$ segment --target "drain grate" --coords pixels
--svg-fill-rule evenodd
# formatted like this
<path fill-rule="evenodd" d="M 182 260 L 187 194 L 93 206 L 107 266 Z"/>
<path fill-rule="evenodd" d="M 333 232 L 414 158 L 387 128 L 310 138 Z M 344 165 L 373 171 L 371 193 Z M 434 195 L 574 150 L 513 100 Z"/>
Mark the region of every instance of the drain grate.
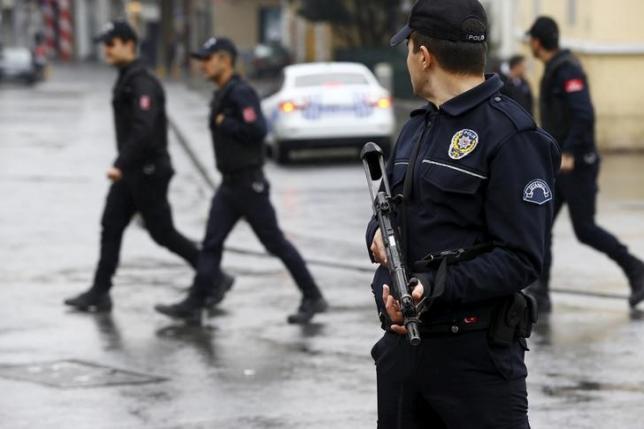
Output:
<path fill-rule="evenodd" d="M 61 360 L 49 362 L 23 364 L 15 365 L 0 365 L 0 378 L 31 382 L 47 386 L 66 389 L 71 388 L 80 388 L 122 385 L 131 385 L 162 382 L 166 378 L 119 369 L 84 361 L 73 360 Z"/>

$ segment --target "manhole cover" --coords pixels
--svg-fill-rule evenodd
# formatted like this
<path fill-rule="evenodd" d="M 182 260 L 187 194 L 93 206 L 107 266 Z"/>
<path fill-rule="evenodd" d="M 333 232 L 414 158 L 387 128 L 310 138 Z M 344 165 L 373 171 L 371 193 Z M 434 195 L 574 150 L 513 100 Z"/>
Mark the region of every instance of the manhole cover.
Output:
<path fill-rule="evenodd" d="M 14 380 L 27 381 L 59 388 L 78 388 L 151 383 L 165 381 L 165 378 L 105 366 L 78 360 L 59 360 L 59 361 L 13 365 L 0 365 L 0 377 Z"/>

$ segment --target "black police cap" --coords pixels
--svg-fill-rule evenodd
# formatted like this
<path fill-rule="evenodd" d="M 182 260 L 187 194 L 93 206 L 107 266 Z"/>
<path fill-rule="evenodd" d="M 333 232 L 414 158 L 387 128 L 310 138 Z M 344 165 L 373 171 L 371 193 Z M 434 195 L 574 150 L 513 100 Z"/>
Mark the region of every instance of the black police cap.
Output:
<path fill-rule="evenodd" d="M 224 51 L 229 53 L 235 59 L 237 55 L 237 50 L 235 45 L 230 39 L 223 37 L 211 37 L 198 49 L 192 52 L 191 52 L 190 56 L 197 59 L 202 60 L 208 59 L 210 56 L 216 52 Z"/>
<path fill-rule="evenodd" d="M 539 16 L 535 21 L 531 27 L 526 33 L 529 36 L 542 41 L 549 42 L 555 42 L 559 40 L 559 29 L 557 24 L 555 20 L 550 17 L 546 16 Z"/>
<path fill-rule="evenodd" d="M 114 20 L 106 24 L 100 34 L 93 39 L 97 43 L 103 43 L 108 42 L 116 38 L 126 41 L 132 40 L 137 43 L 138 37 L 134 29 L 124 20 Z"/>
<path fill-rule="evenodd" d="M 391 46 L 396 46 L 408 38 L 412 32 L 416 31 L 432 38 L 457 42 L 484 43 L 487 39 L 487 15 L 484 8 L 478 0 L 418 0 L 412 8 L 408 23 L 391 38 Z"/>

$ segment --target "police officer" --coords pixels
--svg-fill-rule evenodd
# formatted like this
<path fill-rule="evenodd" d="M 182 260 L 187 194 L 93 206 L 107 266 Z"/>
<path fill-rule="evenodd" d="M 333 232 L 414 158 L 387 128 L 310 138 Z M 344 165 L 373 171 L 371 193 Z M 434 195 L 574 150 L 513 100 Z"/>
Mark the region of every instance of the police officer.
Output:
<path fill-rule="evenodd" d="M 366 237 L 374 261 L 380 263 L 372 283 L 385 334 L 371 350 L 376 366 L 378 389 L 378 427 L 383 429 L 438 428 L 514 429 L 528 428 L 525 352 L 531 321 L 529 300 L 519 291 L 540 275 L 546 233 L 552 219 L 554 178 L 561 159 L 554 139 L 537 127 L 531 116 L 514 101 L 500 93 L 503 84 L 497 75 L 484 76 L 488 19 L 478 0 L 419 0 L 412 8 L 408 24 L 393 37 L 392 45 L 407 42 L 407 65 L 415 94 L 429 101 L 425 107 L 412 112 L 399 137 L 386 171 L 394 194 L 403 195 L 395 224 L 401 234 L 407 268 L 421 281 L 413 290 L 414 300 L 429 299 L 420 326 L 422 342 L 416 347 L 407 342 L 398 303 L 389 292 L 389 277 L 380 229 L 375 218 L 368 225 Z"/>
<path fill-rule="evenodd" d="M 109 311 L 113 305 L 109 293 L 112 286 L 112 278 L 117 268 L 123 233 L 136 211 L 141 214 L 147 230 L 155 242 L 181 257 L 192 266 L 196 266 L 198 251 L 195 245 L 175 229 L 167 196 L 170 179 L 174 173 L 167 149 L 167 123 L 164 104 L 166 100 L 161 85 L 137 57 L 137 34 L 126 21 L 117 20 L 107 24 L 104 30 L 95 40 L 103 44 L 106 61 L 118 69 L 118 78 L 114 87 L 112 102 L 115 122 L 118 156 L 106 174 L 112 182 L 107 197 L 101 222 L 102 228 L 99 262 L 91 288 L 78 296 L 65 300 L 65 304 L 83 311 Z"/>
<path fill-rule="evenodd" d="M 543 128 L 555 137 L 562 149 L 562 162 L 555 193 L 555 218 L 565 202 L 567 203 L 574 230 L 578 240 L 605 254 L 621 267 L 629 282 L 631 290 L 630 304 L 633 308 L 644 299 L 644 263 L 629 252 L 626 246 L 615 237 L 595 223 L 597 181 L 600 165 L 600 158 L 595 145 L 595 118 L 587 78 L 579 62 L 568 50 L 559 48 L 559 30 L 555 21 L 548 17 L 539 17 L 528 31 L 530 47 L 534 56 L 546 65 L 540 88 L 540 113 Z M 539 282 L 530 288 L 540 304 L 540 311 L 549 312 L 551 307 L 549 296 L 549 281 L 551 262 L 551 237 L 550 233 L 544 263 L 543 274 Z"/>
<path fill-rule="evenodd" d="M 191 56 L 199 61 L 204 76 L 220 88 L 214 93 L 209 118 L 209 126 L 212 136 L 217 167 L 222 175 L 222 183 L 213 198 L 203 245 L 199 258 L 196 276 L 187 297 L 181 302 L 171 305 L 157 305 L 156 309 L 163 314 L 191 322 L 200 321 L 205 295 L 212 280 L 221 274 L 220 266 L 224 241 L 238 220 L 245 219 L 268 251 L 283 261 L 303 295 L 301 304 L 295 313 L 288 317 L 288 323 L 308 323 L 315 313 L 326 311 L 327 304 L 298 251 L 284 236 L 278 225 L 275 211 L 269 199 L 269 184 L 263 173 L 264 155 L 264 138 L 267 130 L 257 94 L 251 86 L 235 73 L 237 50 L 232 41 L 224 37 L 209 39 Z M 222 290 L 218 297 L 224 297 Z"/>
<path fill-rule="evenodd" d="M 525 58 L 521 55 L 514 55 L 508 60 L 507 64 L 508 68 L 507 73 L 501 73 L 500 76 L 504 82 L 504 86 L 501 90 L 501 93 L 517 101 L 528 113 L 533 114 L 533 98 L 532 91 L 528 82 L 525 77 L 525 69 L 526 71 Z"/>

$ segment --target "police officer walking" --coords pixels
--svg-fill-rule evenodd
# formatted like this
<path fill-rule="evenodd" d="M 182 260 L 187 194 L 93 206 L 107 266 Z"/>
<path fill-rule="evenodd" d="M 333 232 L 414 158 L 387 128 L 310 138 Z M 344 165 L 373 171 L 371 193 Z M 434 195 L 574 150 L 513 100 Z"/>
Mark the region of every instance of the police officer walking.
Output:
<path fill-rule="evenodd" d="M 628 279 L 631 290 L 629 302 L 632 308 L 644 299 L 644 263 L 629 252 L 626 246 L 615 237 L 595 223 L 596 199 L 598 189 L 597 182 L 600 166 L 600 158 L 595 145 L 595 118 L 587 78 L 579 62 L 569 50 L 560 49 L 558 24 L 550 17 L 538 17 L 528 32 L 530 47 L 534 56 L 545 64 L 545 70 L 541 81 L 539 106 L 543 128 L 556 138 L 562 150 L 562 162 L 555 193 L 555 218 L 565 202 L 567 203 L 574 230 L 578 240 L 605 254 L 619 265 Z M 543 272 L 540 281 L 530 288 L 540 304 L 540 311 L 549 312 L 551 308 L 549 296 L 549 282 L 552 259 L 551 247 L 552 237 L 550 232 L 546 250 Z"/>
<path fill-rule="evenodd" d="M 264 138 L 267 130 L 257 94 L 251 86 L 235 73 L 237 50 L 232 41 L 224 37 L 208 39 L 200 49 L 192 53 L 192 57 L 199 60 L 204 77 L 217 85 L 210 108 L 209 123 L 213 141 L 216 165 L 222 176 L 222 183 L 213 198 L 204 239 L 193 284 L 186 298 L 178 303 L 170 305 L 157 305 L 155 309 L 168 316 L 192 322 L 199 322 L 211 281 L 221 275 L 220 266 L 225 239 L 239 220 L 245 219 L 268 251 L 282 260 L 294 279 L 303 296 L 301 304 L 295 313 L 288 317 L 288 323 L 308 323 L 315 313 L 327 310 L 327 304 L 298 251 L 284 236 L 278 225 L 275 211 L 269 199 L 269 184 L 263 173 L 264 155 Z M 218 302 L 222 299 L 225 290 L 221 290 L 216 294 Z"/>
<path fill-rule="evenodd" d="M 170 179 L 174 173 L 167 149 L 167 124 L 164 92 L 158 80 L 148 71 L 137 57 L 137 34 L 126 21 L 117 20 L 109 23 L 96 41 L 103 44 L 106 61 L 118 69 L 118 78 L 113 90 L 113 105 L 118 155 L 112 166 L 107 170 L 107 176 L 112 182 L 107 197 L 101 222 L 102 226 L 100 256 L 93 283 L 89 290 L 73 298 L 65 300 L 65 304 L 82 311 L 111 311 L 112 303 L 109 293 L 112 286 L 112 278 L 117 268 L 123 233 L 135 213 L 140 212 L 146 228 L 154 241 L 182 258 L 192 266 L 196 266 L 198 251 L 195 245 L 175 229 L 167 196 Z"/>
<path fill-rule="evenodd" d="M 393 37 L 392 45 L 407 42 L 407 65 L 415 94 L 429 101 L 425 107 L 412 112 L 399 137 L 387 168 L 393 194 L 403 195 L 395 227 L 400 230 L 407 268 L 420 280 L 412 295 L 417 302 L 426 297 L 431 305 L 420 317 L 421 344 L 415 346 L 408 343 L 398 304 L 389 291 L 390 278 L 380 230 L 376 218 L 369 223 L 366 238 L 374 261 L 380 263 L 372 283 L 385 333 L 371 351 L 376 364 L 378 390 L 378 427 L 383 429 L 406 428 L 510 429 L 529 428 L 524 353 L 532 321 L 530 300 L 519 291 L 540 275 L 545 237 L 552 220 L 554 177 L 561 161 L 556 144 L 517 103 L 500 93 L 503 84 L 497 75 L 484 76 L 487 43 L 487 16 L 478 0 L 419 0 L 412 8 L 408 24 Z"/>

